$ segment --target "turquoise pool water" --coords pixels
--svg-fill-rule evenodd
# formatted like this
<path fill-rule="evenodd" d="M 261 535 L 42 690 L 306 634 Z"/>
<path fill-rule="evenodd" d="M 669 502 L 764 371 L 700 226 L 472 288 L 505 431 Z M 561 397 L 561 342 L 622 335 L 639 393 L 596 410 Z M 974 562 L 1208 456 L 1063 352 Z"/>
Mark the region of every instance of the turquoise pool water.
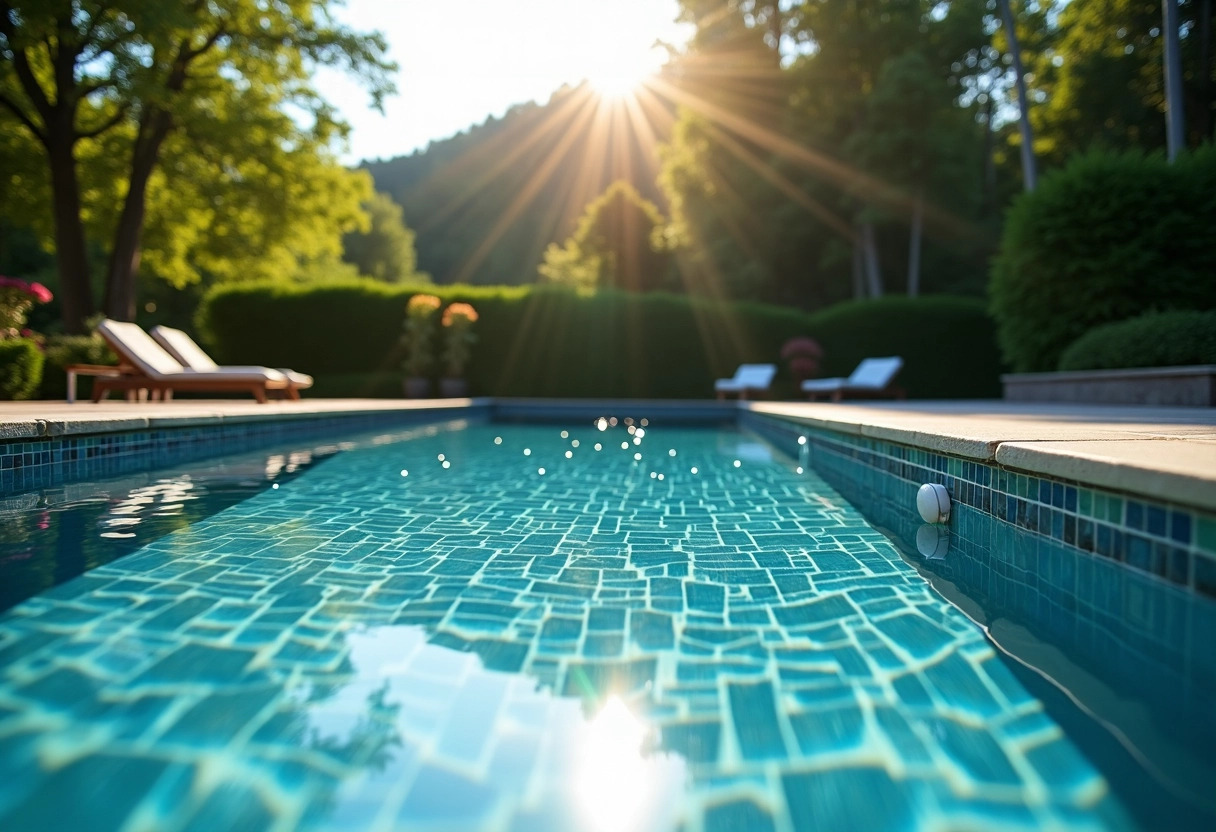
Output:
<path fill-rule="evenodd" d="M 974 621 L 942 596 L 834 488 L 758 440 L 733 431 L 479 425 L 460 429 L 422 429 L 339 453 L 294 477 L 15 606 L 0 618 L 0 829 L 379 829 L 632 830 L 1129 829 L 1137 826 L 1105 778 Z"/>

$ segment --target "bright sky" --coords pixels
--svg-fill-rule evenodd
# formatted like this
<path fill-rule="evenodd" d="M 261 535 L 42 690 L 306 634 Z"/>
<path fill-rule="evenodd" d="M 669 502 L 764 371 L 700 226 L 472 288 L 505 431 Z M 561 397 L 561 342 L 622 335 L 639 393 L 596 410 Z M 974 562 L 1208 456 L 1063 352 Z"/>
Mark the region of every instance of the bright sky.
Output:
<path fill-rule="evenodd" d="M 403 0 L 350 0 L 337 14 L 345 23 L 361 30 L 378 29 L 387 36 L 391 58 L 399 64 L 398 95 L 386 100 L 384 116 L 369 107 L 367 95 L 356 83 L 335 71 L 321 70 L 316 79 L 317 87 L 353 127 L 350 150 L 343 161 L 404 155 L 506 111 L 511 105 L 532 100 L 545 102 L 558 87 L 591 78 L 602 89 L 629 84 L 662 63 L 664 52 L 653 49 L 656 39 L 682 46 L 691 34 L 690 27 L 676 24 L 677 0 Z"/>

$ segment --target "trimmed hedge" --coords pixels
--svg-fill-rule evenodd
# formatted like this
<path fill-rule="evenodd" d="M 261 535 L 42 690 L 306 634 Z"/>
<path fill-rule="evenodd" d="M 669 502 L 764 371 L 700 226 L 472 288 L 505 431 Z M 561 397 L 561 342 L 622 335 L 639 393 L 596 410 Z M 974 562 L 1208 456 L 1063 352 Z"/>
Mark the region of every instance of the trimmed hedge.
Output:
<path fill-rule="evenodd" d="M 1216 248 L 1210 241 L 1216 222 L 1216 149 L 1210 147 L 1179 157 L 1173 165 L 1156 155 L 1090 153 L 1079 156 L 1064 168 L 1045 176 L 1035 191 L 1018 197 L 1008 215 L 999 252 L 994 261 L 991 282 L 992 309 L 1003 354 L 1016 372 L 1056 370 L 1065 347 L 1096 326 L 1131 318 L 1152 310 L 1216 308 Z"/>
<path fill-rule="evenodd" d="M 37 389 L 41 380 L 44 361 L 44 355 L 38 344 L 34 340 L 23 338 L 0 340 L 0 399 L 11 400 L 30 399 Z"/>
<path fill-rule="evenodd" d="M 350 393 L 399 395 L 401 353 L 399 341 L 406 300 L 418 290 L 439 294 L 445 302 L 468 301 L 478 309 L 477 342 L 467 378 L 476 395 L 641 398 L 702 398 L 712 395 L 713 379 L 731 375 L 740 362 L 777 362 L 782 343 L 794 335 L 812 335 L 826 348 L 824 375 L 847 375 L 864 356 L 900 354 L 907 360 L 901 383 L 915 397 L 974 397 L 998 395 L 1000 366 L 990 320 L 981 301 L 950 297 L 893 298 L 844 304 L 814 315 L 758 303 L 726 303 L 680 295 L 605 291 L 589 296 L 554 287 L 394 287 L 370 280 L 322 285 L 240 284 L 216 288 L 204 298 L 197 317 L 198 329 L 218 362 L 293 367 L 317 376 L 316 394 Z M 797 395 L 782 367 L 783 395 Z"/>
<path fill-rule="evenodd" d="M 1181 311 L 1154 313 L 1095 328 L 1081 337 L 1066 349 L 1061 358 L 1059 370 L 1113 369 L 1216 364 L 1216 312 Z"/>
<path fill-rule="evenodd" d="M 40 399 L 63 399 L 66 395 L 66 367 L 73 364 L 116 365 L 119 361 L 99 334 L 86 335 L 55 335 L 50 337 L 45 349 L 46 363 L 38 393 Z M 83 399 L 91 394 L 93 377 L 81 375 L 78 379 L 78 396 Z"/>

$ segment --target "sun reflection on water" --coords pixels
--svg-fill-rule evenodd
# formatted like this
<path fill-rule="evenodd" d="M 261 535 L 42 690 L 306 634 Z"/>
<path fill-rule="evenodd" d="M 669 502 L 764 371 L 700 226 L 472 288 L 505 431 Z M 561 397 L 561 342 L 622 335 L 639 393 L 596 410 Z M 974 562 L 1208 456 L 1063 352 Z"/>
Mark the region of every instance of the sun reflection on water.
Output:
<path fill-rule="evenodd" d="M 662 805 L 673 782 L 680 782 L 684 765 L 681 759 L 672 755 L 645 755 L 644 749 L 648 735 L 647 725 L 632 713 L 618 696 L 610 696 L 599 711 L 584 727 L 576 759 L 573 786 L 577 804 L 586 828 L 592 832 L 637 832 L 644 829 L 660 828 L 668 813 Z"/>

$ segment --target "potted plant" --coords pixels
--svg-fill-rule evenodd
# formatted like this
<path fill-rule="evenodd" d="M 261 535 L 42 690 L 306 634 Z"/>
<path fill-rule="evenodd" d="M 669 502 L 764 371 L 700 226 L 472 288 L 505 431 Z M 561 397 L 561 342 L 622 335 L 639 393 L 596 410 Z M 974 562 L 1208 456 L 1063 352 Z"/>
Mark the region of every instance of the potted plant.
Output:
<path fill-rule="evenodd" d="M 443 358 L 445 374 L 440 381 L 441 395 L 446 398 L 459 398 L 467 396 L 468 389 L 464 374 L 476 337 L 472 331 L 472 326 L 478 319 L 478 312 L 468 303 L 452 303 L 445 310 L 441 321 L 444 334 L 444 349 Z"/>
<path fill-rule="evenodd" d="M 800 385 L 802 381 L 812 378 L 818 374 L 823 353 L 822 347 L 813 338 L 801 336 L 789 339 L 783 346 L 780 357 L 787 362 L 792 376 L 796 384 Z"/>
<path fill-rule="evenodd" d="M 402 341 L 406 356 L 403 366 L 405 373 L 404 391 L 407 398 L 425 398 L 430 392 L 429 372 L 434 361 L 432 345 L 435 317 L 442 301 L 434 295 L 420 294 L 412 297 L 407 304 Z"/>

